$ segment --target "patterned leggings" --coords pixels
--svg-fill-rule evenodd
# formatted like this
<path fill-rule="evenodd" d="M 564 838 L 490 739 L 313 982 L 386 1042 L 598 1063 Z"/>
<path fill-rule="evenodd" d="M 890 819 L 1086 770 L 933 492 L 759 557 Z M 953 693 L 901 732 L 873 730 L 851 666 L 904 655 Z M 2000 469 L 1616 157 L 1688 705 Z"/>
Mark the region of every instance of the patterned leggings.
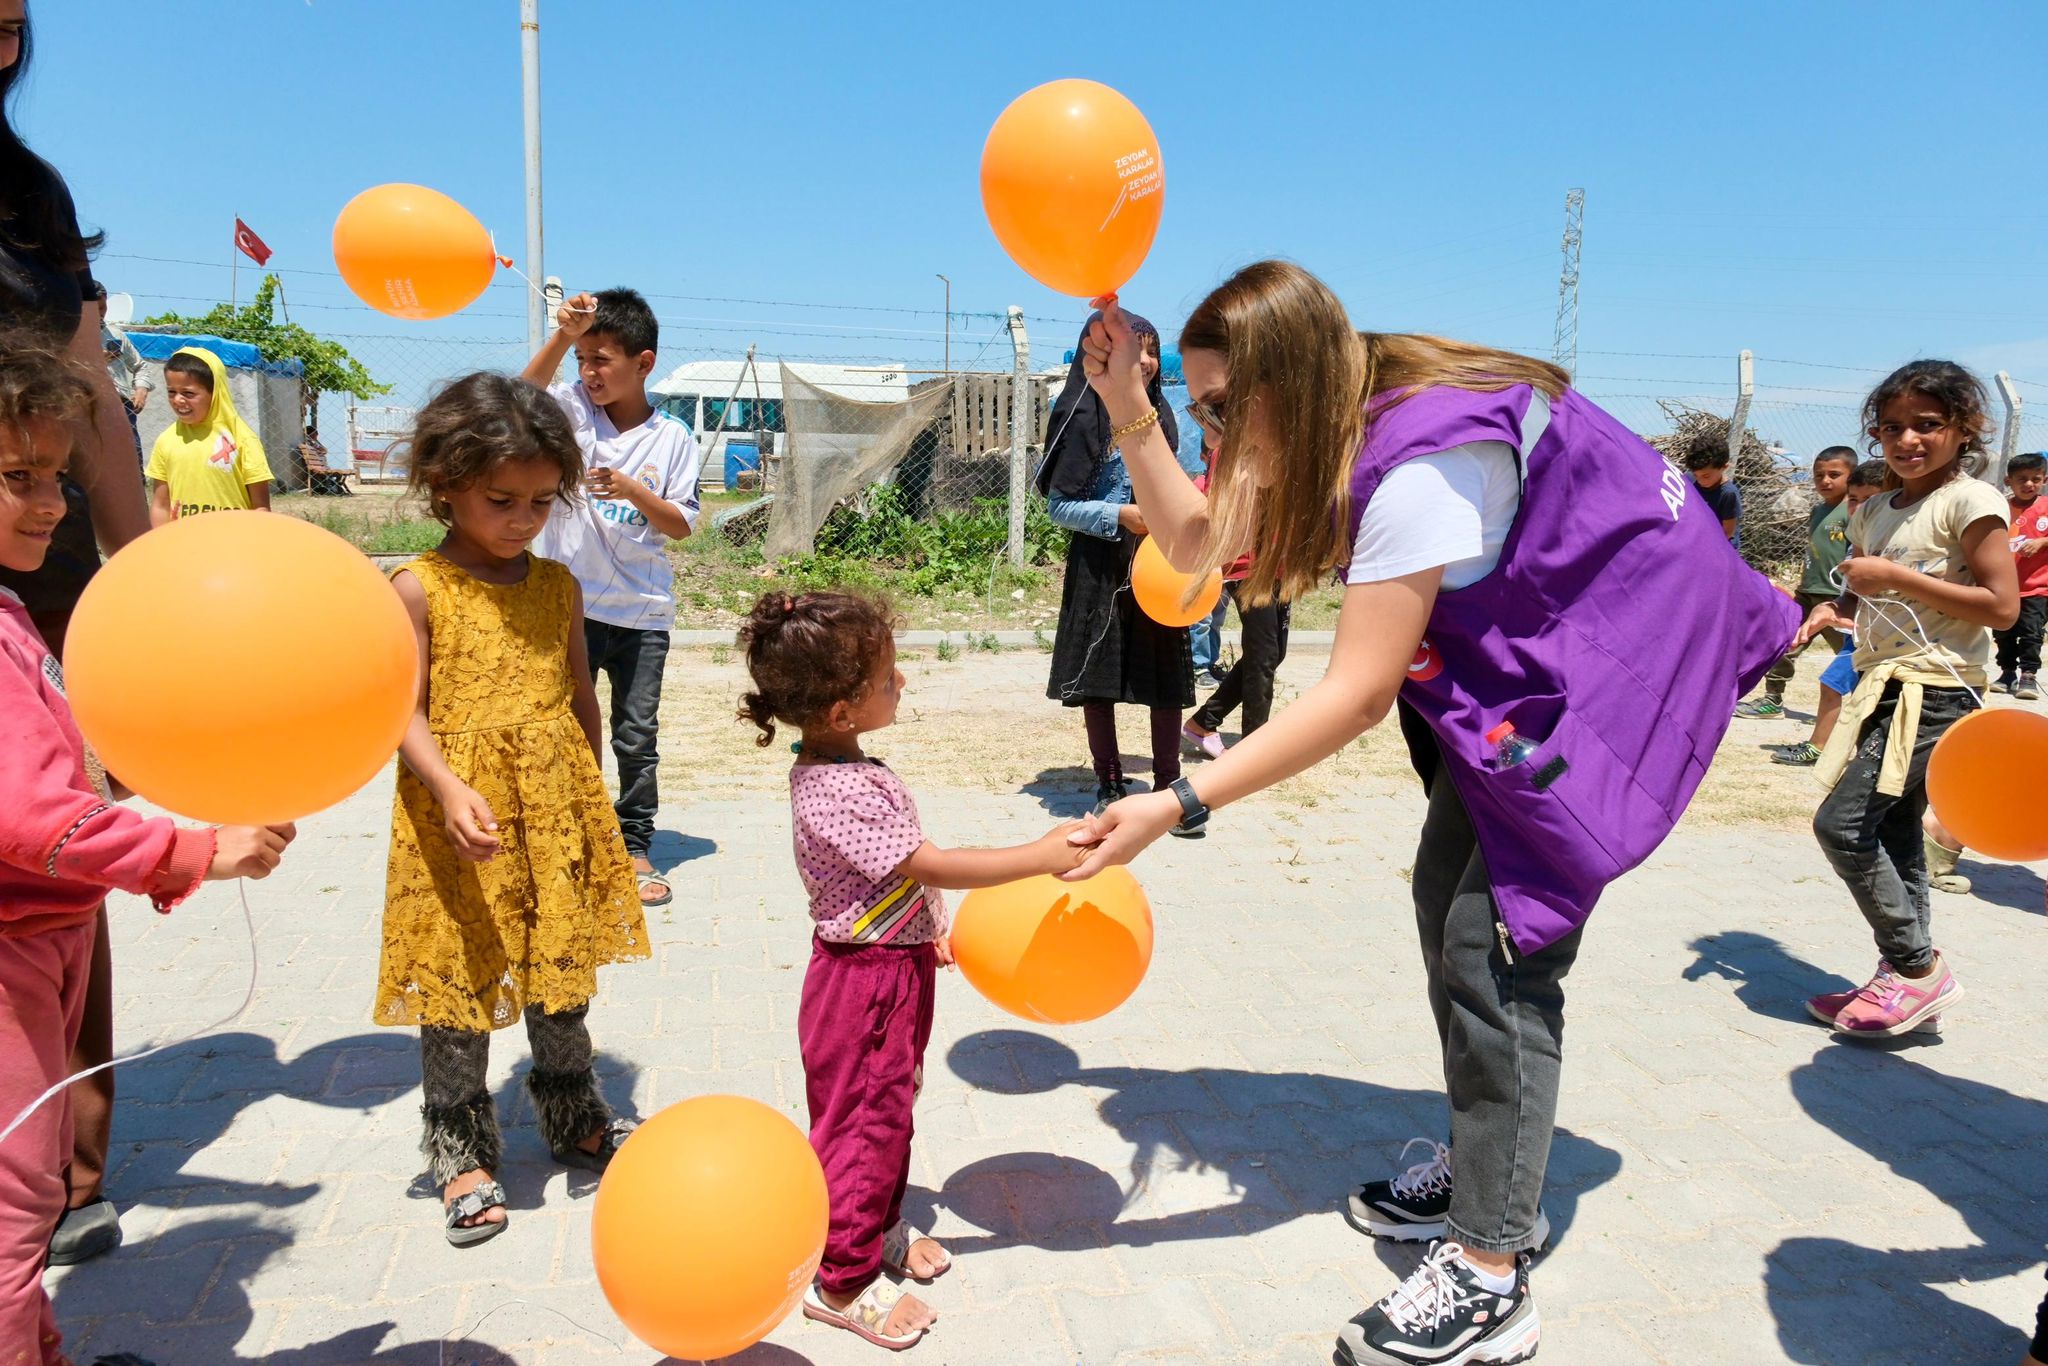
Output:
<path fill-rule="evenodd" d="M 490 1034 L 435 1026 L 421 1027 L 424 1129 L 422 1147 L 434 1183 L 443 1185 L 464 1172 L 479 1168 L 495 1171 L 502 1160 L 502 1140 L 492 1099 L 485 1088 Z M 552 1152 L 561 1153 L 601 1129 L 612 1116 L 597 1091 L 592 1066 L 593 1049 L 585 1022 L 588 1004 L 551 1014 L 531 1005 L 525 1009 L 524 1018 L 534 1062 L 527 1081 L 542 1138 Z"/>

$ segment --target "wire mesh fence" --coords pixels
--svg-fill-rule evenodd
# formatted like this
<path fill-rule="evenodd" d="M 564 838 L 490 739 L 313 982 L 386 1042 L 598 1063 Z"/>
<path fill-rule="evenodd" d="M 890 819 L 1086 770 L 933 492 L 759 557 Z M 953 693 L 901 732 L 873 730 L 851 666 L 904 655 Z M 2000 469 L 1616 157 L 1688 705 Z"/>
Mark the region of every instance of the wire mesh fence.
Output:
<path fill-rule="evenodd" d="M 761 541 L 771 560 L 864 543 L 849 527 L 865 518 L 931 525 L 964 518 L 1000 525 L 1014 557 L 1044 517 L 1032 480 L 1042 456 L 1050 410 L 1066 378 L 1067 321 L 1053 320 L 1034 355 L 1015 319 L 999 320 L 992 331 L 961 337 L 962 365 L 953 366 L 949 326 L 946 365 L 929 364 L 930 343 L 900 330 L 832 334 L 837 351 L 823 355 L 767 329 L 757 344 L 716 345 L 694 325 L 665 321 L 665 334 L 685 341 L 664 346 L 648 388 L 659 408 L 691 427 L 703 452 L 702 482 L 720 529 L 736 540 Z M 307 393 L 304 442 L 294 433 L 270 456 L 284 486 L 324 496 L 406 481 L 405 441 L 416 411 L 441 384 L 475 370 L 518 373 L 529 359 L 526 342 L 515 336 L 454 336 L 386 328 L 324 333 L 363 364 L 379 393 Z M 1811 460 L 1822 449 L 1847 445 L 1863 459 L 1871 452 L 1860 423 L 1860 397 L 1883 373 L 1820 361 L 1758 359 L 1732 474 L 1744 500 L 1740 547 L 1749 561 L 1773 575 L 1794 575 L 1807 543 Z M 1725 441 L 1741 395 L 1732 381 L 1735 357 L 1610 358 L 1601 369 L 1624 370 L 1684 359 L 1660 380 L 1585 373 L 1580 388 L 1682 466 L 1685 451 Z M 1992 442 L 1997 454 L 2048 449 L 2048 385 L 2019 379 L 2004 387 L 2014 404 Z M 1168 387 L 1182 408 L 1186 391 Z"/>

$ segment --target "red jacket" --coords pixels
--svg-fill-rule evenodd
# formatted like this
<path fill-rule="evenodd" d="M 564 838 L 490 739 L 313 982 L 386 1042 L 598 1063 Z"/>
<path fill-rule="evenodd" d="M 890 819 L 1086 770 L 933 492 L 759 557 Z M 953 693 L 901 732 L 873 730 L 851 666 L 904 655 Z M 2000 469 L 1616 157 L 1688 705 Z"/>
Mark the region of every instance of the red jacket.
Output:
<path fill-rule="evenodd" d="M 2009 542 L 2016 556 L 2020 595 L 2024 597 L 2048 596 L 2048 548 L 2029 555 L 2019 553 L 2019 545 L 2027 540 L 2048 538 L 2048 496 L 2044 496 L 2023 507 L 2009 498 Z"/>
<path fill-rule="evenodd" d="M 60 668 L 17 597 L 0 588 L 0 935 L 15 936 L 61 928 L 93 917 L 110 888 L 147 896 L 164 912 L 196 890 L 212 861 L 216 840 L 213 830 L 181 830 L 166 818 L 147 818 L 103 798 L 86 774 L 84 744 L 65 699 Z"/>

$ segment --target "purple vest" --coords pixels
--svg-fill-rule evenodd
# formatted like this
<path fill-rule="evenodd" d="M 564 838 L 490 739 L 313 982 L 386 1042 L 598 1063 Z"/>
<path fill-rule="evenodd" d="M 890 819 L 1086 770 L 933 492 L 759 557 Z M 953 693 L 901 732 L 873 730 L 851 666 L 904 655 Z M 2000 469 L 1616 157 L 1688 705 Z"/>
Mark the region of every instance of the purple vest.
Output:
<path fill-rule="evenodd" d="M 1477 441 L 1503 441 L 1519 453 L 1523 483 L 1519 510 L 1494 572 L 1466 588 L 1440 593 L 1402 696 L 1428 721 L 1477 835 L 1501 918 L 1520 950 L 1533 953 L 1582 925 L 1607 884 L 1642 861 L 1670 832 L 1706 771 L 1739 699 L 1783 653 L 1801 621 L 1795 601 L 1741 561 L 1710 512 L 1655 450 L 1574 390 L 1549 404 L 1527 385 L 1489 394 L 1437 386 L 1375 412 L 1352 475 L 1352 536 L 1381 481 L 1402 461 Z M 1532 759 L 1498 773 L 1484 767 L 1494 750 L 1482 737 L 1502 720 L 1539 747 Z"/>

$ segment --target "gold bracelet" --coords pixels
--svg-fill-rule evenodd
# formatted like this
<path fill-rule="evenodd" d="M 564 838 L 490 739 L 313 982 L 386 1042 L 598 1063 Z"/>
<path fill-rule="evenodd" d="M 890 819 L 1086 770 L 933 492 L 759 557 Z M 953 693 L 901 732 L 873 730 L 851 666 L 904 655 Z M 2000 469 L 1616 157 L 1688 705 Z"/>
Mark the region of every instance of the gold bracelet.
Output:
<path fill-rule="evenodd" d="M 1142 417 L 1124 425 L 1113 428 L 1111 435 L 1111 445 L 1118 448 L 1126 438 L 1158 423 L 1159 419 L 1157 409 L 1151 409 Z"/>

